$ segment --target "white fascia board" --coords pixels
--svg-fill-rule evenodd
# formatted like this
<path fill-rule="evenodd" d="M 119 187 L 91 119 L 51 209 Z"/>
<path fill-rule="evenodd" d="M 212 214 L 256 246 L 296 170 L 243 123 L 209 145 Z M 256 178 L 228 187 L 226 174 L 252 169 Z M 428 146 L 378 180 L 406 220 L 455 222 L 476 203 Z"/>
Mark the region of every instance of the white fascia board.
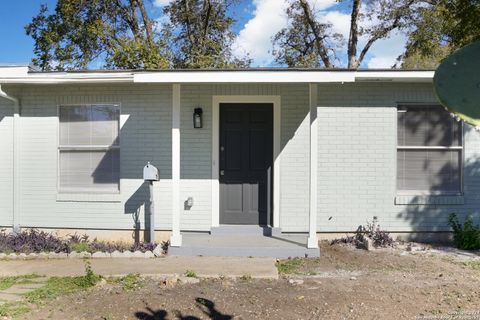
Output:
<path fill-rule="evenodd" d="M 180 83 L 322 83 L 367 82 L 432 82 L 434 71 L 170 71 L 148 72 L 104 72 L 82 73 L 29 73 L 23 68 L 0 68 L 0 84 L 51 84 L 106 83 Z"/>
<path fill-rule="evenodd" d="M 365 71 L 363 72 L 357 72 L 355 76 L 355 81 L 358 82 L 362 81 L 366 81 L 373 82 L 371 81 L 388 82 L 432 82 L 434 75 L 434 71 Z"/>
<path fill-rule="evenodd" d="M 23 77 L 4 77 L 0 72 L 0 83 L 5 84 L 53 84 L 86 83 L 110 83 L 133 82 L 133 73 L 96 73 L 74 74 L 59 74 L 55 73 L 51 74 L 46 73 L 30 74 Z"/>
<path fill-rule="evenodd" d="M 355 72 L 351 71 L 210 71 L 202 71 L 198 72 L 192 71 L 187 71 L 183 72 L 164 72 L 138 73 L 134 74 L 134 82 L 137 83 L 315 83 L 328 82 L 332 83 L 337 82 L 354 82 L 354 78 Z"/>
<path fill-rule="evenodd" d="M 23 77 L 27 76 L 29 70 L 28 66 L 16 66 L 14 65 L 10 66 L 6 66 L 0 65 L 0 77 Z"/>

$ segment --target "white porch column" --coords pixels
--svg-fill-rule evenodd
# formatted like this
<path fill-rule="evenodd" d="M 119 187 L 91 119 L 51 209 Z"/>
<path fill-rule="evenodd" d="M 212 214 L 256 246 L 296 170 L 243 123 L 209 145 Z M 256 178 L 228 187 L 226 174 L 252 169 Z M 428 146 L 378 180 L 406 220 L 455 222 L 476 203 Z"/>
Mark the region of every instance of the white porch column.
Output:
<path fill-rule="evenodd" d="M 13 118 L 13 218 L 12 220 L 13 232 L 19 232 L 21 227 L 20 223 L 19 210 L 19 151 L 20 141 L 19 137 L 20 131 L 20 108 L 18 103 L 16 103 Z"/>
<path fill-rule="evenodd" d="M 170 240 L 170 245 L 174 247 L 180 247 L 182 243 L 182 237 L 180 233 L 180 92 L 181 88 L 180 84 L 173 84 L 172 91 L 173 89 L 172 96 L 172 234 Z"/>
<path fill-rule="evenodd" d="M 317 185 L 318 145 L 318 133 L 317 110 L 317 91 L 318 87 L 317 84 L 309 84 L 310 124 L 310 190 L 309 221 L 309 233 L 307 245 L 308 248 L 318 248 L 317 227 Z"/>

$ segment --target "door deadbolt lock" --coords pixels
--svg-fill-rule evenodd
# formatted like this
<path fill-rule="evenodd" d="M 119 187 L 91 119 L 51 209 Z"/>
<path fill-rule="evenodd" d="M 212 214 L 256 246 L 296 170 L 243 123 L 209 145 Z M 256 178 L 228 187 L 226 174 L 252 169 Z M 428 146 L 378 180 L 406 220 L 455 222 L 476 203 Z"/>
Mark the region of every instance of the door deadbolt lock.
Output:
<path fill-rule="evenodd" d="M 222 152 L 225 150 L 223 146 L 221 146 L 220 149 Z"/>
<path fill-rule="evenodd" d="M 225 173 L 224 170 L 220 170 L 220 175 L 223 176 L 224 176 Z"/>

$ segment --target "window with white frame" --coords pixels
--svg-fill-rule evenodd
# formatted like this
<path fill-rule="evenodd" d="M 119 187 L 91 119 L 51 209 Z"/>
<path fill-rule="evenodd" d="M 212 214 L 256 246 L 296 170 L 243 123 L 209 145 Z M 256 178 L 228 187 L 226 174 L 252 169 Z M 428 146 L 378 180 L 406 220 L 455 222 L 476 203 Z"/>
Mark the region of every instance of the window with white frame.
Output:
<path fill-rule="evenodd" d="M 68 105 L 59 107 L 59 192 L 64 193 L 119 193 L 120 165 L 119 124 L 120 112 L 120 105 L 93 104 L 91 105 Z"/>
<path fill-rule="evenodd" d="M 460 194 L 462 190 L 462 172 L 463 154 L 462 123 L 457 121 L 441 106 L 429 105 L 398 106 L 397 122 L 397 192 L 405 194 Z"/>

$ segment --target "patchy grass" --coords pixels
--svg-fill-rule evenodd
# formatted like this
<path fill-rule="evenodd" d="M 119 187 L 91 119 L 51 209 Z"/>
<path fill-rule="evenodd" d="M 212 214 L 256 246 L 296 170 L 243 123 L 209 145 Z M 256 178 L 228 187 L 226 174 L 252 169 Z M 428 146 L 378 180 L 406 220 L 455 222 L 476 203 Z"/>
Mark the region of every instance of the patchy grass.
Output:
<path fill-rule="evenodd" d="M 240 280 L 248 282 L 252 281 L 252 276 L 248 274 L 244 274 L 246 275 L 242 275 L 240 278 Z"/>
<path fill-rule="evenodd" d="M 0 305 L 0 317 L 5 317 L 6 319 L 15 318 L 19 317 L 29 312 L 30 312 L 30 307 L 26 306 L 24 302 L 7 302 L 7 303 Z"/>
<path fill-rule="evenodd" d="M 18 276 L 4 277 L 0 277 L 0 291 L 5 290 L 11 287 L 15 284 L 23 284 L 32 283 L 31 279 L 35 279 L 41 276 L 35 274 L 31 274 L 29 275 Z"/>
<path fill-rule="evenodd" d="M 40 305 L 48 301 L 59 297 L 68 294 L 84 290 L 94 286 L 101 278 L 100 276 L 95 274 L 91 268 L 90 261 L 85 261 L 85 275 L 76 277 L 54 277 L 50 278 L 46 281 L 44 286 L 33 290 L 25 294 L 25 299 L 20 301 L 12 302 L 8 302 L 0 305 L 0 317 L 13 318 L 19 317 L 31 311 L 32 305 Z M 2 278 L 0 279 L 0 283 L 6 288 L 18 283 L 28 283 L 40 276 L 33 274 L 31 275 L 14 277 Z"/>
<path fill-rule="evenodd" d="M 197 274 L 193 271 L 191 270 L 187 270 L 185 273 L 185 275 L 186 277 L 197 278 Z"/>
<path fill-rule="evenodd" d="M 31 303 L 40 303 L 46 300 L 51 300 L 63 295 L 73 293 L 79 291 L 84 290 L 93 286 L 90 281 L 85 279 L 85 276 L 78 277 L 53 277 L 49 279 L 43 287 L 34 290 L 30 292 L 25 295 L 26 300 Z"/>
<path fill-rule="evenodd" d="M 295 258 L 291 259 L 280 261 L 276 263 L 276 266 L 280 274 L 289 274 L 296 273 L 298 269 L 304 265 L 304 260 L 301 258 Z"/>
<path fill-rule="evenodd" d="M 63 295 L 87 289 L 96 285 L 101 279 L 101 277 L 93 272 L 90 262 L 85 260 L 85 276 L 69 277 L 55 277 L 49 278 L 43 287 L 34 290 L 26 294 L 25 297 L 28 302 L 35 303 L 40 303 L 46 300 L 51 300 Z"/>
<path fill-rule="evenodd" d="M 112 278 L 110 281 L 117 284 L 120 284 L 124 290 L 128 291 L 138 289 L 144 287 L 144 282 L 142 278 L 141 278 L 139 274 L 128 274 L 128 275 L 121 277 L 116 278 Z"/>
<path fill-rule="evenodd" d="M 463 262 L 463 265 L 472 269 L 480 271 L 480 260 L 469 260 L 471 261 L 467 261 Z"/>

